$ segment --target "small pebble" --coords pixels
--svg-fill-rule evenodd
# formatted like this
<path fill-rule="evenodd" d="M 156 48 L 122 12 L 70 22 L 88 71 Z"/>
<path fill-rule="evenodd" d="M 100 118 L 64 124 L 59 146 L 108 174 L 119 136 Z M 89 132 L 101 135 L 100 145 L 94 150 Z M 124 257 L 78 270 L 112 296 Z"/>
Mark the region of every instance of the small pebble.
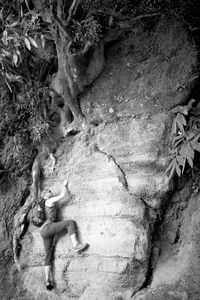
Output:
<path fill-rule="evenodd" d="M 111 106 L 109 109 L 109 113 L 113 113 L 114 111 L 114 110 Z"/>

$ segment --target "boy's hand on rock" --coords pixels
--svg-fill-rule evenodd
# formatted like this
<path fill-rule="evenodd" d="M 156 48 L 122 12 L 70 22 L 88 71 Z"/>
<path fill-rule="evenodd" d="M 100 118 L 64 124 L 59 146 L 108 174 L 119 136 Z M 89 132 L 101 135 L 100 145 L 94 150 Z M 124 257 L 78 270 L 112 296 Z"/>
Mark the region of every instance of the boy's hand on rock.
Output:
<path fill-rule="evenodd" d="M 68 180 L 67 179 L 63 181 L 63 186 L 66 187 L 67 187 L 68 183 Z"/>

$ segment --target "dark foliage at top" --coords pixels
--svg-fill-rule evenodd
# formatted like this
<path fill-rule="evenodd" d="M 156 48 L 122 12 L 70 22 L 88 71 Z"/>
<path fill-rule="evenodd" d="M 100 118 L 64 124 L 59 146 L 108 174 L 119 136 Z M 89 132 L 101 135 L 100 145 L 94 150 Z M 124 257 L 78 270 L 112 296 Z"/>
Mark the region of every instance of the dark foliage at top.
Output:
<path fill-rule="evenodd" d="M 49 98 L 48 79 L 51 72 L 52 62 L 56 65 L 56 60 L 55 53 L 52 49 L 48 48 L 49 43 L 54 44 L 57 33 L 57 28 L 52 16 L 54 8 L 58 3 L 62 9 L 62 18 L 65 28 L 68 32 L 70 37 L 70 47 L 72 54 L 81 50 L 88 45 L 94 45 L 110 30 L 123 29 L 123 26 L 134 26 L 134 19 L 142 20 L 143 16 L 150 14 L 177 14 L 184 18 L 189 29 L 194 32 L 199 32 L 200 24 L 199 16 L 200 10 L 200 2 L 196 0 L 191 1 L 187 0 L 180 0 L 176 1 L 162 0 L 90 0 L 80 1 L 79 5 L 75 14 L 70 18 L 70 8 L 74 1 L 64 1 L 30 0 L 17 0 L 8 1 L 0 0 L 0 87 L 0 107 L 2 114 L 0 122 L 0 162 L 4 170 L 10 170 L 10 175 L 16 175 L 21 168 L 31 159 L 31 152 L 35 143 L 39 143 L 44 136 L 49 134 L 50 126 L 48 116 Z M 49 59 L 38 58 L 37 49 L 40 48 Z M 46 54 L 49 50 L 49 55 Z"/>

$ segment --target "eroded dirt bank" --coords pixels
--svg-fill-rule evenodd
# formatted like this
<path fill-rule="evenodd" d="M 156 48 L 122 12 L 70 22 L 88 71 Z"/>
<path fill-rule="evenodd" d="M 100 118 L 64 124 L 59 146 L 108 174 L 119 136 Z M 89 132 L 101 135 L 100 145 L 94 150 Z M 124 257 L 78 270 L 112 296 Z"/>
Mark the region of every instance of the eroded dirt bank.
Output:
<path fill-rule="evenodd" d="M 147 25 L 140 25 L 114 46 L 108 48 L 106 67 L 102 74 L 81 98 L 81 107 L 86 117 L 94 126 L 92 133 L 88 135 L 81 133 L 68 137 L 61 142 L 56 152 L 57 160 L 55 174 L 50 174 L 46 168 L 43 186 L 50 187 L 55 193 L 59 193 L 63 178 L 68 178 L 71 199 L 66 206 L 60 207 L 60 218 L 73 218 L 78 224 L 81 239 L 89 243 L 90 247 L 85 254 L 74 256 L 68 236 L 62 236 L 58 241 L 55 254 L 55 266 L 54 273 L 56 284 L 55 289 L 50 292 L 44 290 L 43 260 L 44 256 L 42 242 L 38 229 L 31 225 L 23 240 L 20 263 L 23 268 L 22 274 L 10 270 L 10 282 L 17 286 L 14 299 L 92 299 L 130 299 L 134 295 L 135 299 L 166 299 L 167 286 L 172 284 L 172 272 L 175 279 L 173 285 L 183 278 L 180 274 L 188 277 L 191 264 L 196 267 L 198 240 L 191 241 L 191 231 L 197 233 L 198 223 L 198 192 L 190 198 L 185 196 L 187 191 L 183 191 L 184 201 L 181 196 L 171 196 L 176 187 L 165 174 L 169 146 L 172 117 L 170 110 L 176 105 L 184 104 L 192 89 L 196 77 L 197 53 L 193 43 L 182 23 L 175 19 L 161 19 L 150 32 Z M 159 238 L 160 244 L 154 244 L 155 225 L 163 208 L 169 200 L 177 209 L 167 210 L 163 224 L 163 234 Z M 145 285 L 151 263 L 152 251 L 158 247 L 158 254 L 153 271 L 152 288 L 156 292 L 148 291 L 137 293 Z M 12 220 L 7 215 L 11 208 L 6 207 L 2 217 L 0 236 L 5 248 L 9 249 L 10 237 L 5 235 L 3 219 Z M 169 231 L 173 222 L 165 228 L 165 224 L 169 221 L 168 214 L 177 211 L 180 215 L 174 225 L 177 229 Z M 187 291 L 180 289 L 180 293 L 171 291 L 171 299 L 191 299 Z M 9 285 L 7 277 L 2 290 L 3 298 L 9 299 Z M 16 198 L 13 190 L 2 196 L 2 204 L 12 199 Z M 12 224 L 8 223 L 6 231 L 12 234 Z M 184 264 L 184 270 L 175 267 L 174 259 L 179 266 Z M 175 249 L 175 243 L 177 248 L 176 257 L 169 252 Z M 157 294 L 159 288 L 165 286 L 163 293 Z M 190 264 L 193 251 L 195 251 L 194 261 Z M 4 258 L 8 257 L 8 253 L 2 252 Z M 181 206 L 185 208 L 181 214 Z M 174 245 L 171 249 L 169 241 Z M 194 272 L 198 273 L 198 266 Z M 17 200 L 18 206 L 21 200 Z M 164 247 L 166 240 L 168 244 Z"/>

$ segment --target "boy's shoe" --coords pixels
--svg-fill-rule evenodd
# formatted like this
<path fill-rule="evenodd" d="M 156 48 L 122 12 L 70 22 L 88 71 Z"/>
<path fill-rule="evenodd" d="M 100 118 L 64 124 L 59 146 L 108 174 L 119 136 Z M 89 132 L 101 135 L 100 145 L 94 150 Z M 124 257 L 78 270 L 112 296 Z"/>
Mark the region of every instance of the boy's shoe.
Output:
<path fill-rule="evenodd" d="M 46 289 L 50 291 L 53 289 L 53 283 L 48 279 L 46 282 Z"/>
<path fill-rule="evenodd" d="M 74 252 L 77 253 L 84 251 L 89 247 L 89 244 L 88 243 L 82 244 L 84 243 L 78 243 L 76 247 L 74 248 Z"/>

